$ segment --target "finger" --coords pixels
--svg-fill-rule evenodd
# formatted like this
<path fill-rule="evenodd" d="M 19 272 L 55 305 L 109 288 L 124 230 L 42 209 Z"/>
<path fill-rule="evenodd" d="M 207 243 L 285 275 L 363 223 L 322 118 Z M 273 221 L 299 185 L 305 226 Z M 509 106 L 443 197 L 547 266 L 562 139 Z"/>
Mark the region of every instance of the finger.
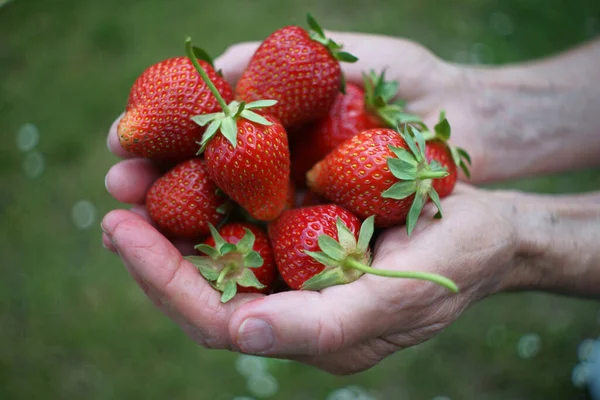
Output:
<path fill-rule="evenodd" d="M 118 138 L 117 127 L 120 120 L 124 114 L 123 112 L 112 124 L 110 128 L 109 133 L 107 137 L 107 146 L 110 151 L 117 156 L 121 158 L 131 158 L 135 156 L 127 151 L 121 146 Z"/>
<path fill-rule="evenodd" d="M 244 42 L 231 46 L 220 56 L 215 61 L 215 66 L 217 70 L 222 70 L 224 78 L 234 87 L 242 74 L 260 43 L 258 42 Z"/>
<path fill-rule="evenodd" d="M 220 293 L 213 289 L 191 264 L 184 260 L 180 252 L 162 235 L 138 216 L 126 210 L 115 210 L 106 215 L 102 222 L 103 230 L 110 238 L 126 266 L 129 269 L 154 291 L 165 307 L 169 307 L 181 316 L 181 320 L 175 319 L 187 332 L 192 325 L 196 334 L 202 336 L 206 341 L 206 345 L 216 348 L 231 348 L 227 329 L 229 317 L 238 306 L 262 295 L 240 294 L 224 305 L 220 301 Z"/>
<path fill-rule="evenodd" d="M 102 235 L 102 242 L 104 247 L 109 251 L 116 253 L 116 249 L 113 244 L 108 235 L 104 233 Z"/>
<path fill-rule="evenodd" d="M 160 177 L 161 173 L 155 165 L 148 159 L 136 158 L 122 161 L 112 166 L 108 172 L 105 179 L 106 190 L 119 202 L 130 204 L 140 204 L 144 203 L 146 194 L 151 185 Z"/>
<path fill-rule="evenodd" d="M 333 353 L 369 337 L 378 335 L 386 329 L 387 319 L 384 315 L 385 311 L 380 310 L 376 292 L 373 292 L 359 280 L 347 285 L 329 288 L 321 292 L 303 291 L 294 291 L 275 294 L 247 304 L 233 314 L 229 327 L 229 333 L 239 349 L 246 353 L 274 356 L 316 355 Z"/>
<path fill-rule="evenodd" d="M 299 362 L 316 367 L 332 374 L 340 376 L 354 374 L 370 368 L 376 365 L 382 360 L 388 356 L 400 350 L 400 347 L 388 341 L 381 338 L 375 337 L 357 344 L 356 345 L 335 353 L 315 356 L 297 356 L 292 358 Z"/>
<path fill-rule="evenodd" d="M 371 34 L 328 31 L 325 33 L 335 41 L 342 45 L 344 50 L 359 58 L 355 63 L 342 62 L 341 65 L 347 80 L 356 84 L 362 84 L 362 73 L 373 69 L 378 74 L 385 70 L 387 80 L 396 80 L 399 84 L 399 96 L 406 100 L 412 100 L 421 96 L 430 88 L 440 84 L 445 74 L 437 73 L 438 69 L 444 65 L 439 58 L 420 45 L 411 41 L 388 36 Z"/>

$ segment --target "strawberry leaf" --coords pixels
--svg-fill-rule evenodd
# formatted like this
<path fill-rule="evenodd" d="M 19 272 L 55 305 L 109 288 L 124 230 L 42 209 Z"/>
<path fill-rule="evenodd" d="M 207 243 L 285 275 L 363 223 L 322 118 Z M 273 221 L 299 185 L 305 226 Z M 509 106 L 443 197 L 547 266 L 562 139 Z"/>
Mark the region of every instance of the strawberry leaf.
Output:
<path fill-rule="evenodd" d="M 451 133 L 451 127 L 447 119 L 444 117 L 443 119 L 434 126 L 434 131 L 436 135 L 436 137 L 444 141 L 448 141 L 450 139 Z"/>
<path fill-rule="evenodd" d="M 231 243 L 224 243 L 219 249 L 221 255 L 225 255 L 232 252 L 237 251 L 237 246 Z"/>
<path fill-rule="evenodd" d="M 262 108 L 269 107 L 275 105 L 279 101 L 275 100 L 259 100 L 257 101 L 251 102 L 246 104 L 246 109 Z"/>
<path fill-rule="evenodd" d="M 236 280 L 238 285 L 245 287 L 252 287 L 262 289 L 266 286 L 259 282 L 252 270 L 248 269 L 244 269 L 240 275 Z"/>
<path fill-rule="evenodd" d="M 369 248 L 369 244 L 374 232 L 374 216 L 371 216 L 366 219 L 363 222 L 360 229 L 357 247 L 357 251 L 362 253 L 366 253 Z"/>
<path fill-rule="evenodd" d="M 340 61 L 352 63 L 358 61 L 358 58 L 355 56 L 347 52 L 343 52 L 343 51 L 337 53 L 337 59 Z"/>
<path fill-rule="evenodd" d="M 339 261 L 336 260 L 330 257 L 326 254 L 322 252 L 316 252 L 305 250 L 304 249 L 304 253 L 316 260 L 318 262 L 326 266 L 335 266 L 339 265 Z"/>
<path fill-rule="evenodd" d="M 416 225 L 416 223 L 425 203 L 425 196 L 421 195 L 416 195 L 414 199 L 413 203 L 409 211 L 406 222 L 407 232 L 408 236 L 410 236 Z"/>
<path fill-rule="evenodd" d="M 230 142 L 234 149 L 237 147 L 237 124 L 233 118 L 225 118 L 221 124 L 221 132 L 226 139 Z"/>
<path fill-rule="evenodd" d="M 209 281 L 216 281 L 219 275 L 219 271 L 214 268 L 214 264 L 211 260 L 206 257 L 202 256 L 186 256 L 185 259 L 191 262 L 199 271 L 204 278 Z"/>
<path fill-rule="evenodd" d="M 193 53 L 197 59 L 204 61 L 208 63 L 214 68 L 214 62 L 212 58 L 205 50 L 195 46 L 192 46 Z"/>
<path fill-rule="evenodd" d="M 227 243 L 222 237 L 214 226 L 210 223 L 209 224 L 209 229 L 212 237 L 215 242 L 215 248 L 219 253 L 219 255 L 222 255 L 221 248 Z"/>
<path fill-rule="evenodd" d="M 220 255 L 219 251 L 212 247 L 207 244 L 199 244 L 194 247 L 194 248 L 199 251 L 207 255 L 211 258 L 213 259 L 217 259 Z"/>
<path fill-rule="evenodd" d="M 461 148 L 457 148 L 457 150 L 461 158 L 462 159 L 466 161 L 469 165 L 472 165 L 472 162 L 470 156 L 465 150 Z"/>
<path fill-rule="evenodd" d="M 203 135 L 200 144 L 199 142 L 200 148 L 197 154 L 201 154 L 204 150 L 206 147 L 208 143 L 214 136 L 219 128 L 220 128 L 222 120 L 218 119 L 219 120 L 214 120 L 208 127 Z"/>
<path fill-rule="evenodd" d="M 310 28 L 311 29 L 320 36 L 324 38 L 325 38 L 325 34 L 322 28 L 310 13 L 307 13 L 307 21 Z"/>
<path fill-rule="evenodd" d="M 333 238 L 324 234 L 319 236 L 318 241 L 319 246 L 322 251 L 328 256 L 337 261 L 342 260 L 346 254 L 346 250 L 342 247 L 340 243 Z"/>
<path fill-rule="evenodd" d="M 341 267 L 330 267 L 315 275 L 303 283 L 300 290 L 306 290 L 317 291 L 331 286 L 349 283 L 357 279 L 362 275 L 362 272 L 355 270 L 344 271 Z"/>
<path fill-rule="evenodd" d="M 225 284 L 224 288 L 222 290 L 221 302 L 224 303 L 228 302 L 230 300 L 234 297 L 237 292 L 237 283 L 233 280 L 228 280 Z"/>
<path fill-rule="evenodd" d="M 336 221 L 336 225 L 338 236 L 339 243 L 344 249 L 349 250 L 354 250 L 357 245 L 356 239 L 354 235 L 344 223 L 339 216 Z"/>
<path fill-rule="evenodd" d="M 394 183 L 392 186 L 383 192 L 382 192 L 381 196 L 385 198 L 390 198 L 398 200 L 404 199 L 415 193 L 417 189 L 417 185 L 416 181 L 412 180 L 410 181 L 406 181 Z"/>
<path fill-rule="evenodd" d="M 414 180 L 417 178 L 417 165 L 395 158 L 390 157 L 387 161 L 389 169 L 395 177 L 403 181 Z"/>
<path fill-rule="evenodd" d="M 259 124 L 269 126 L 273 124 L 265 118 L 258 114 L 249 110 L 244 110 L 241 114 L 242 117 L 248 120 Z"/>
<path fill-rule="evenodd" d="M 263 265 L 264 261 L 263 259 L 258 252 L 254 251 L 251 251 L 244 256 L 244 266 L 251 268 L 261 267 Z"/>
<path fill-rule="evenodd" d="M 400 133 L 412 153 L 417 160 L 418 161 L 422 160 L 420 150 L 412 136 L 410 135 L 406 129 L 405 129 L 404 133 Z"/>
<path fill-rule="evenodd" d="M 191 117 L 191 120 L 200 126 L 204 126 L 208 123 L 213 121 L 219 116 L 223 114 L 221 113 L 209 113 L 211 114 L 206 114 L 198 115 Z"/>
<path fill-rule="evenodd" d="M 417 144 L 419 149 L 419 153 L 421 157 L 421 159 L 425 159 L 425 148 L 426 148 L 425 144 L 425 140 L 423 136 L 417 129 L 412 126 L 410 126 L 411 131 L 414 138 Z"/>
<path fill-rule="evenodd" d="M 438 211 L 434 217 L 435 218 L 439 219 L 443 217 L 441 203 L 439 195 L 436 190 L 432 187 L 428 193 L 430 198 L 437 208 Z"/>
<path fill-rule="evenodd" d="M 411 154 L 408 150 L 390 145 L 389 144 L 389 149 L 395 154 L 398 159 L 403 161 L 406 163 L 414 165 L 415 167 L 419 164 L 418 163 L 413 154 Z"/>
<path fill-rule="evenodd" d="M 245 252 L 252 251 L 255 241 L 255 236 L 248 228 L 244 228 L 245 233 L 243 237 L 239 240 L 236 246 L 240 252 Z"/>

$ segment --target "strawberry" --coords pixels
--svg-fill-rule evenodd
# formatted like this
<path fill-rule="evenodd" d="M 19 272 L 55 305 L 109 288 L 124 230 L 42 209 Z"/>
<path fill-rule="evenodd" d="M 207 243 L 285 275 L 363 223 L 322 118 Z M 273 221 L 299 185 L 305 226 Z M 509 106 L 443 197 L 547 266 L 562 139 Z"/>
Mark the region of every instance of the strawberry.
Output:
<path fill-rule="evenodd" d="M 437 161 L 428 162 L 425 156 L 425 148 L 424 139 L 420 132 L 411 126 L 416 142 L 411 135 L 390 129 L 373 129 L 364 131 L 348 140 L 338 147 L 309 171 L 307 177 L 309 188 L 351 211 L 362 219 L 375 214 L 375 225 L 382 228 L 400 224 L 406 222 L 407 231 L 410 236 L 427 198 L 431 198 L 438 208 L 441 218 L 441 207 L 438 194 L 432 186 L 433 180 L 446 177 L 448 173 Z"/>
<path fill-rule="evenodd" d="M 421 123 L 420 128 L 425 129 L 423 135 L 426 141 L 426 148 L 425 153 L 427 160 L 437 162 L 448 171 L 448 176 L 444 178 L 433 180 L 433 187 L 438 193 L 440 198 L 448 196 L 453 190 L 456 184 L 458 176 L 458 167 L 460 167 L 467 178 L 470 177 L 469 167 L 472 163 L 469 154 L 463 149 L 449 144 L 451 133 L 451 127 L 445 115 L 445 111 L 441 111 L 438 122 L 434 127 L 433 131 L 426 130 L 425 124 Z"/>
<path fill-rule="evenodd" d="M 346 140 L 364 130 L 383 127 L 395 127 L 399 119 L 404 116 L 401 105 L 390 103 L 397 93 L 399 84 L 395 81 L 385 81 L 385 71 L 378 75 L 372 70 L 369 74 L 363 74 L 364 90 L 357 85 L 349 83 L 346 87 L 345 93 L 338 93 L 336 98 L 326 117 L 304 128 L 301 135 L 296 135 L 292 150 L 292 176 L 296 184 L 300 187 L 306 187 L 306 174 L 313 166 L 330 152 Z"/>
<path fill-rule="evenodd" d="M 288 26 L 275 31 L 260 44 L 238 82 L 235 91 L 236 100 L 250 102 L 266 98 L 274 99 L 279 102 L 268 111 L 280 120 L 286 128 L 316 120 L 326 116 L 339 91 L 344 89 L 343 76 L 339 61 L 354 62 L 358 59 L 349 53 L 341 51 L 342 46 L 327 38 L 322 29 L 312 16 L 308 15 L 309 31 L 297 26 Z"/>
<path fill-rule="evenodd" d="M 181 161 L 195 155 L 198 148 L 197 143 L 205 130 L 191 121 L 189 117 L 199 114 L 216 112 L 222 109 L 208 87 L 196 72 L 195 68 L 187 57 L 173 57 L 155 64 L 145 70 L 136 80 L 131 89 L 125 113 L 118 125 L 118 135 L 121 146 L 135 156 L 173 161 Z M 229 84 L 214 69 L 211 64 L 205 61 L 199 62 L 223 97 L 229 101 L 233 100 L 233 91 Z"/>
<path fill-rule="evenodd" d="M 218 193 L 218 189 L 214 182 L 210 179 L 206 171 L 205 162 L 197 157 L 179 163 L 152 184 L 146 195 L 146 206 L 151 219 L 167 234 L 171 236 L 189 238 L 196 238 L 208 235 L 209 231 L 209 224 L 218 224 L 223 220 L 227 213 L 230 203 L 226 196 Z"/>
<path fill-rule="evenodd" d="M 265 113 L 260 114 L 253 111 L 276 104 L 274 100 L 263 100 L 252 102 L 247 104 L 233 101 L 228 105 L 198 63 L 189 38 L 186 42 L 186 53 L 222 107 L 223 112 L 199 115 L 192 117 L 193 121 L 201 126 L 208 125 L 200 143 L 200 153 L 204 152 L 208 173 L 218 186 L 233 200 L 246 210 L 251 217 L 258 220 L 268 221 L 276 218 L 285 207 L 289 192 L 290 172 L 290 156 L 286 131 L 277 118 Z"/>
<path fill-rule="evenodd" d="M 367 218 L 362 224 L 357 217 L 344 208 L 334 204 L 329 204 L 285 210 L 278 219 L 269 224 L 268 234 L 272 244 L 275 262 L 282 278 L 290 288 L 298 290 L 320 290 L 330 286 L 349 283 L 357 279 L 365 273 L 390 277 L 423 279 L 435 282 L 455 292 L 459 290 L 452 281 L 438 275 L 422 272 L 381 270 L 370 267 L 371 255 L 369 244 L 374 231 L 373 217 Z"/>
<path fill-rule="evenodd" d="M 217 231 L 214 226 L 210 225 L 211 236 L 203 243 L 195 246 L 196 250 L 207 255 L 205 256 L 186 256 L 185 258 L 196 266 L 201 274 L 209 281 L 214 288 L 222 292 L 221 301 L 227 303 L 237 292 L 244 293 L 268 293 L 272 288 L 275 280 L 276 270 L 272 251 L 267 234 L 257 225 L 246 223 L 231 223 L 223 226 Z"/>

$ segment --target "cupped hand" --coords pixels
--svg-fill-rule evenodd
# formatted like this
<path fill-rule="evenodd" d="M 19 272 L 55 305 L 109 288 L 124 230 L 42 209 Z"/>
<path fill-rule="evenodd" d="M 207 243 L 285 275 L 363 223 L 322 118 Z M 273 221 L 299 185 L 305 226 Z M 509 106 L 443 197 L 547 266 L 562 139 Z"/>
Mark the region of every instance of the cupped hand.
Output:
<path fill-rule="evenodd" d="M 240 294 L 226 304 L 220 303 L 220 296 L 182 255 L 189 254 L 194 243 L 188 241 L 172 242 L 159 233 L 148 217 L 143 204 L 147 190 L 162 172 L 151 161 L 132 157 L 120 147 L 116 133 L 116 120 L 109 133 L 108 146 L 114 154 L 124 159 L 113 166 L 106 176 L 107 189 L 118 201 L 132 205 L 131 211 L 115 210 L 106 215 L 102 223 L 104 245 L 119 255 L 132 276 L 156 306 L 180 326 L 194 340 L 207 348 L 228 349 L 250 354 L 293 359 L 338 374 L 354 373 L 369 368 L 396 351 L 425 341 L 441 331 L 453 321 L 475 300 L 504 288 L 513 254 L 512 226 L 505 214 L 506 205 L 492 194 L 462 185 L 443 204 L 445 217 L 441 220 L 432 220 L 433 210 L 426 210 L 409 241 L 403 227 L 389 229 L 380 236 L 375 247 L 373 268 L 421 270 L 440 274 L 454 280 L 461 289 L 456 295 L 432 283 L 422 281 L 365 276 L 350 284 L 328 288 L 320 292 L 292 291 L 270 295 Z M 461 117 L 446 100 L 450 99 L 455 70 L 420 46 L 408 41 L 385 37 L 331 32 L 332 37 L 361 59 L 357 64 L 344 64 L 346 79 L 359 83 L 363 71 L 387 69 L 388 78 L 399 80 L 399 96 L 407 101 L 407 110 L 420 115 L 429 123 L 435 122 L 441 108 L 446 109 L 455 132 L 455 143 L 466 148 L 473 156 L 477 172 L 478 143 L 462 125 Z M 238 79 L 258 44 L 247 43 L 232 46 L 215 62 L 232 84 Z"/>
<path fill-rule="evenodd" d="M 230 303 L 220 303 L 220 294 L 207 283 L 192 264 L 183 258 L 181 252 L 140 215 L 129 211 L 119 210 L 109 213 L 102 222 L 105 238 L 118 253 L 134 278 L 158 308 L 179 325 L 196 342 L 208 348 L 232 350 L 250 354 L 296 360 L 336 374 L 350 374 L 369 368 L 396 351 L 418 344 L 434 336 L 454 321 L 473 302 L 508 287 L 513 280 L 515 245 L 510 203 L 493 193 L 460 185 L 452 196 L 444 200 L 445 216 L 440 220 L 432 219 L 435 210 L 428 208 L 409 240 L 402 226 L 382 232 L 375 245 L 373 267 L 382 269 L 415 270 L 437 273 L 453 279 L 461 289 L 457 295 L 433 283 L 417 280 L 388 278 L 365 275 L 353 283 L 327 288 L 320 292 L 302 291 L 287 291 L 266 296 L 258 294 L 238 294 Z"/>

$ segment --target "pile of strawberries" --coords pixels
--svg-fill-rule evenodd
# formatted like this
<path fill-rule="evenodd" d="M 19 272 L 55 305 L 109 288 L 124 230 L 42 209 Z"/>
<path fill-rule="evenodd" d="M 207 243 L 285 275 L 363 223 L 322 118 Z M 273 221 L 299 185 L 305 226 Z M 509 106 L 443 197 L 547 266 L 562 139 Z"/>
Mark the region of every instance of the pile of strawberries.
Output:
<path fill-rule="evenodd" d="M 280 275 L 288 289 L 320 290 L 328 286 L 352 282 L 365 273 L 430 280 L 457 292 L 456 284 L 444 277 L 420 272 L 383 270 L 371 267 L 371 239 L 376 229 L 405 224 L 410 235 L 425 204 L 431 199 L 441 213 L 440 199 L 450 194 L 455 186 L 458 166 L 467 170 L 468 154 L 448 144 L 451 128 L 443 113 L 438 124 L 431 130 L 417 118 L 403 112 L 401 104 L 393 102 L 399 86 L 373 71 L 364 74 L 364 87 L 345 82 L 340 62 L 355 62 L 357 58 L 343 51 L 341 45 L 327 38 L 320 26 L 308 15 L 309 30 L 293 25 L 275 31 L 262 42 L 234 88 L 227 82 L 204 51 L 186 42 L 186 56 L 170 58 L 149 67 L 134 81 L 124 115 L 117 128 L 122 147 L 136 156 L 152 159 L 166 168 L 164 174 L 150 188 L 145 199 L 149 215 L 167 237 L 197 240 L 197 254 L 186 256 L 221 295 L 225 303 L 238 292 L 271 292 Z"/>

